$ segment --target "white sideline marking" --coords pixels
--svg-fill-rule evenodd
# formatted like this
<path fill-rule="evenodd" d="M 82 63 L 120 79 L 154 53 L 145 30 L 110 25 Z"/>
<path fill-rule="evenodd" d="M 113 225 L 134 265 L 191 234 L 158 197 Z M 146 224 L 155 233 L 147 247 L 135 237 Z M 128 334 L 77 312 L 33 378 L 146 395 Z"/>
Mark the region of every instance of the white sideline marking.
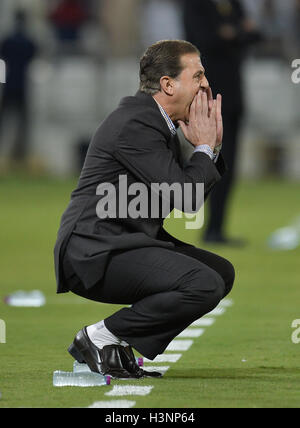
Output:
<path fill-rule="evenodd" d="M 106 393 L 105 394 L 105 395 L 110 396 L 117 396 L 136 395 L 143 396 L 149 394 L 153 388 L 153 386 L 143 386 L 127 385 L 121 386 L 123 385 L 115 385 L 111 391 Z"/>
<path fill-rule="evenodd" d="M 219 316 L 223 314 L 226 310 L 224 307 L 216 307 L 215 309 L 208 313 L 210 314 L 207 315 L 212 315 Z"/>
<path fill-rule="evenodd" d="M 151 372 L 156 371 L 160 372 L 164 375 L 166 371 L 171 367 L 169 366 L 144 366 L 143 368 L 147 371 Z"/>
<path fill-rule="evenodd" d="M 213 318 L 200 318 L 192 323 L 191 326 L 211 326 L 215 321 L 215 319 Z"/>
<path fill-rule="evenodd" d="M 187 337 L 185 338 L 192 337 L 199 337 L 204 333 L 205 329 L 191 328 L 187 328 L 189 329 L 186 329 L 177 336 L 178 337 Z"/>
<path fill-rule="evenodd" d="M 173 340 L 168 346 L 166 349 L 168 351 L 186 351 L 190 348 L 193 343 L 193 340 Z"/>
<path fill-rule="evenodd" d="M 161 354 L 161 355 L 156 356 L 154 360 L 149 360 L 151 359 L 144 358 L 144 362 L 156 363 L 167 362 L 175 363 L 176 362 L 181 358 L 182 354 Z"/>
<path fill-rule="evenodd" d="M 218 306 L 225 307 L 229 307 L 233 305 L 234 304 L 233 300 L 228 298 L 229 299 L 225 299 L 220 302 Z"/>
<path fill-rule="evenodd" d="M 136 403 L 135 401 L 123 400 L 114 400 L 112 401 L 98 401 L 93 403 L 92 405 L 88 406 L 88 408 L 130 408 L 134 407 Z"/>

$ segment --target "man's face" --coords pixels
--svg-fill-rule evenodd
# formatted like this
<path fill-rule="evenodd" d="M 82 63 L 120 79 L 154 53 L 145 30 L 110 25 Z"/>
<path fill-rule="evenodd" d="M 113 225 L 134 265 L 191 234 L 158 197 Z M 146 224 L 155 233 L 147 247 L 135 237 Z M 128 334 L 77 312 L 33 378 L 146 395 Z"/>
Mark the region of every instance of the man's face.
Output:
<path fill-rule="evenodd" d="M 188 54 L 182 56 L 181 61 L 184 68 L 180 75 L 174 81 L 174 96 L 173 101 L 176 108 L 176 116 L 175 120 L 181 120 L 185 122 L 189 122 L 190 108 L 192 103 L 199 90 L 207 91 L 209 87 L 209 83 L 205 76 L 205 70 L 201 62 L 201 60 L 198 54 Z"/>

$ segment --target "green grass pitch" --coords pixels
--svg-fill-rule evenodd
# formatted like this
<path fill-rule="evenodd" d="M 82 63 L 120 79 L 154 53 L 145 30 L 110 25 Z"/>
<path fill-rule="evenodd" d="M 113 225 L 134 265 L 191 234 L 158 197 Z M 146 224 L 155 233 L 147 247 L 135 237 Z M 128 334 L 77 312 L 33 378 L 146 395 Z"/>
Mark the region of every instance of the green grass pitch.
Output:
<path fill-rule="evenodd" d="M 236 268 L 236 282 L 230 297 L 235 303 L 204 332 L 176 364 L 170 363 L 170 368 L 162 379 L 129 380 L 130 384 L 155 386 L 148 396 L 123 398 L 136 401 L 136 408 L 269 407 L 300 407 L 300 345 L 291 341 L 293 319 L 300 319 L 300 249 L 292 251 L 273 251 L 267 248 L 266 241 L 272 231 L 288 224 L 300 211 L 299 183 L 269 180 L 253 182 L 240 182 L 235 190 L 229 228 L 232 235 L 246 237 L 250 244 L 244 249 L 204 247 L 230 259 Z M 76 184 L 74 180 L 63 181 L 44 178 L 34 179 L 20 176 L 1 178 L 0 189 L 0 268 L 0 318 L 6 322 L 6 344 L 0 344 L 0 407 L 86 407 L 95 402 L 112 399 L 104 394 L 113 387 L 83 388 L 53 388 L 52 375 L 55 370 L 72 370 L 72 360 L 66 351 L 76 332 L 84 326 L 98 321 L 114 312 L 118 306 L 92 303 L 71 294 L 56 295 L 53 265 L 53 247 L 61 215 Z M 28 290 L 39 289 L 45 293 L 48 303 L 42 308 L 14 308 L 3 304 L 3 297 L 19 289 Z M 183 220 L 171 219 L 166 222 L 167 229 L 178 237 L 201 247 L 201 232 L 183 228 Z"/>

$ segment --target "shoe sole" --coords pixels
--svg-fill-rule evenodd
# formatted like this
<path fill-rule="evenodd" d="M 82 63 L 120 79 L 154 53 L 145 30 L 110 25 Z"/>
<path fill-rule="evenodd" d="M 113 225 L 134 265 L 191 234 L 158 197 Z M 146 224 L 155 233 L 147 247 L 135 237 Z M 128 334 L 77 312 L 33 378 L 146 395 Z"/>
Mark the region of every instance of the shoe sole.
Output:
<path fill-rule="evenodd" d="M 68 351 L 69 353 L 72 357 L 73 358 L 81 364 L 87 364 L 92 372 L 94 372 L 90 366 L 86 362 L 83 356 L 78 348 L 74 342 L 76 341 L 76 338 L 75 338 L 73 343 L 69 346 Z M 104 376 L 108 376 L 112 379 L 121 380 L 136 379 L 136 377 L 125 377 L 123 378 L 117 377 L 110 373 L 110 374 Z"/>

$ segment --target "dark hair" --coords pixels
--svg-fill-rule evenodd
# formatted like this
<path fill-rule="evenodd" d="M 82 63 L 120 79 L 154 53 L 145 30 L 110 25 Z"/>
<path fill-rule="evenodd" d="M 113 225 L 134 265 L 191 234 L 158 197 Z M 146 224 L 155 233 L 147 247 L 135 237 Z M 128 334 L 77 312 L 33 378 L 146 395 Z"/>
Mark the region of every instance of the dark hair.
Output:
<path fill-rule="evenodd" d="M 181 62 L 181 56 L 188 54 L 197 54 L 200 56 L 199 50 L 191 43 L 183 40 L 163 40 L 154 44 L 147 49 L 140 61 L 140 91 L 153 95 L 161 90 L 160 82 L 161 76 L 168 76 L 172 78 L 177 78 L 183 70 L 183 66 Z"/>

